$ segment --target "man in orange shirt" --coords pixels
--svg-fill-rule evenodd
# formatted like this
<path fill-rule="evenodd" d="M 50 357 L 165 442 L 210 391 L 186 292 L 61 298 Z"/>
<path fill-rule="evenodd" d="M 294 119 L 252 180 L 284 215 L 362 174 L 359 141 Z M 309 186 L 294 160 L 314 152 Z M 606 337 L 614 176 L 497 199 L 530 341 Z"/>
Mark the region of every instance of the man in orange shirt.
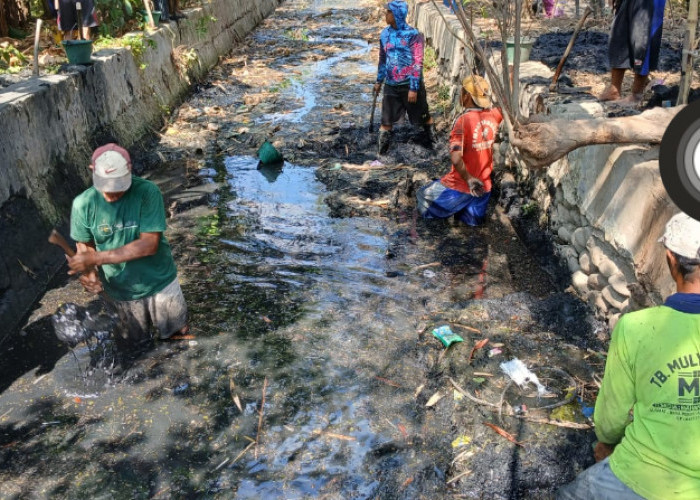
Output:
<path fill-rule="evenodd" d="M 484 78 L 475 75 L 465 78 L 462 83 L 461 102 L 466 111 L 455 122 L 450 138 L 450 157 L 452 165 L 451 171 L 443 177 L 419 189 L 417 195 L 419 213 L 426 218 L 446 218 L 454 215 L 463 222 L 471 226 L 480 225 L 484 220 L 492 186 L 491 175 L 493 168 L 493 155 L 492 148 L 499 126 L 503 119 L 501 110 L 491 107 L 490 87 Z"/>

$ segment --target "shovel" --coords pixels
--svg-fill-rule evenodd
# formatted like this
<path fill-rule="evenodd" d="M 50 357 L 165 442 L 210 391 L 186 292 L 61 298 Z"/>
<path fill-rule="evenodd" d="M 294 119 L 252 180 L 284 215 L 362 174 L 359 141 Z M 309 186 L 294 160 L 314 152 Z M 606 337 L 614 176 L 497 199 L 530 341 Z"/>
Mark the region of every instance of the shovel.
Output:
<path fill-rule="evenodd" d="M 380 92 L 373 92 L 374 94 L 370 120 L 369 128 L 369 132 L 372 133 L 374 130 L 374 118 L 377 100 L 379 93 Z"/>

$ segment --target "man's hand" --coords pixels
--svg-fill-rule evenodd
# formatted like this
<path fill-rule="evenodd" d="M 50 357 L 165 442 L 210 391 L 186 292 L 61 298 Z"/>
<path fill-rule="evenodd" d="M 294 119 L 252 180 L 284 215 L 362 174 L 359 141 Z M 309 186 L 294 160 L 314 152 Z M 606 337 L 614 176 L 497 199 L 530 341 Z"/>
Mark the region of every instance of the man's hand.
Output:
<path fill-rule="evenodd" d="M 409 90 L 407 99 L 409 103 L 413 103 L 412 104 L 417 102 L 417 92 L 415 91 Z"/>
<path fill-rule="evenodd" d="M 79 277 L 79 281 L 83 286 L 85 290 L 91 293 L 100 294 L 103 290 L 103 288 L 96 269 L 90 271 L 83 274 Z"/>
<path fill-rule="evenodd" d="M 484 187 L 484 183 L 479 179 L 475 177 L 469 177 L 468 184 L 471 194 L 476 197 L 480 197 L 485 194 Z"/>
<path fill-rule="evenodd" d="M 70 269 L 68 273 L 69 275 L 73 275 L 93 271 L 97 263 L 96 255 L 96 251 L 92 249 L 89 249 L 85 251 L 80 251 L 72 257 L 66 256 Z"/>
<path fill-rule="evenodd" d="M 382 83 L 380 82 L 378 82 L 374 84 L 374 86 L 373 91 L 375 95 L 378 95 L 381 89 Z"/>
<path fill-rule="evenodd" d="M 600 462 L 612 454 L 615 447 L 616 446 L 600 442 L 596 443 L 593 453 L 596 462 Z"/>

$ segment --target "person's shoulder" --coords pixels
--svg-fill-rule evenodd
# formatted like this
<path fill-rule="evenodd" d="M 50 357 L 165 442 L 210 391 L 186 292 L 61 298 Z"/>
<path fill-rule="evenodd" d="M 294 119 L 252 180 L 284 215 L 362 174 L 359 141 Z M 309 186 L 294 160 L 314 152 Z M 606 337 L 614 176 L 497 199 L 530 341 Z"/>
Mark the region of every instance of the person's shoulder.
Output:
<path fill-rule="evenodd" d="M 160 191 L 159 186 L 152 181 L 133 175 L 132 176 L 132 188 L 136 190 L 151 191 L 155 190 Z"/>
<path fill-rule="evenodd" d="M 614 328 L 622 330 L 624 329 L 638 331 L 641 329 L 653 328 L 655 324 L 667 324 L 669 314 L 673 314 L 674 310 L 664 305 L 659 305 L 623 314 Z"/>
<path fill-rule="evenodd" d="M 73 201 L 73 206 L 78 207 L 85 206 L 93 202 L 96 197 L 101 195 L 97 189 L 93 186 L 91 186 L 75 197 Z"/>

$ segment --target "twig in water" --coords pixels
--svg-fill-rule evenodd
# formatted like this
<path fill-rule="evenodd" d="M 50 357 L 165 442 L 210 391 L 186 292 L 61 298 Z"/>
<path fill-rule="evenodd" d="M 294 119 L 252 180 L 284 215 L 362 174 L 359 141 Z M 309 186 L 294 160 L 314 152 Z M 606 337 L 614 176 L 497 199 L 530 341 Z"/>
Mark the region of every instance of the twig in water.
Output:
<path fill-rule="evenodd" d="M 453 483 L 454 482 L 467 475 L 471 473 L 471 470 L 468 469 L 449 480 L 448 479 L 447 484 Z"/>
<path fill-rule="evenodd" d="M 268 382 L 267 377 L 265 377 L 262 392 L 262 398 L 261 407 L 259 411 L 258 428 L 256 436 L 255 445 L 256 445 L 255 452 L 255 457 L 257 460 L 258 452 L 258 448 L 259 442 L 263 421 L 266 392 Z"/>
<path fill-rule="evenodd" d="M 244 450 L 237 455 L 231 463 L 231 465 L 235 464 L 250 448 L 256 444 L 255 442 L 251 442 Z"/>
<path fill-rule="evenodd" d="M 215 472 L 222 468 L 229 460 L 229 458 L 227 458 L 219 464 L 213 471 L 214 472 Z"/>

